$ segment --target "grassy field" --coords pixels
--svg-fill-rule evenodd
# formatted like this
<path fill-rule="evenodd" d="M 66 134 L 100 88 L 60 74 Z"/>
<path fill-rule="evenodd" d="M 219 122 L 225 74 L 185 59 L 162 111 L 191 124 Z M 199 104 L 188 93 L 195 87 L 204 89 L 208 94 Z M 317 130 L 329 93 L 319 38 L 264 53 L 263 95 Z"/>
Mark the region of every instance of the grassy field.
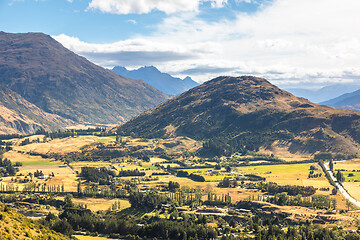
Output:
<path fill-rule="evenodd" d="M 70 137 L 62 139 L 55 139 L 45 143 L 34 143 L 23 146 L 15 146 L 14 149 L 17 150 L 25 152 L 34 152 L 44 154 L 51 153 L 64 154 L 76 151 L 78 151 L 83 147 L 88 145 L 93 144 L 98 142 L 99 137 L 93 136 L 80 136 L 78 137 Z"/>
<path fill-rule="evenodd" d="M 309 164 L 294 164 L 272 165 L 255 166 L 247 167 L 238 167 L 237 169 L 239 173 L 244 174 L 255 174 L 260 176 L 265 177 L 268 182 L 275 182 L 282 185 L 299 185 L 306 186 L 325 187 L 329 187 L 331 186 L 328 181 L 325 177 L 320 168 L 317 164 Z M 322 176 L 318 178 L 308 178 L 309 173 L 311 165 L 314 165 L 318 170 L 313 171 L 316 173 L 322 173 Z"/>
<path fill-rule="evenodd" d="M 112 205 L 115 201 L 120 201 L 120 210 L 122 210 L 130 207 L 130 204 L 128 200 L 124 200 L 122 199 L 120 200 L 116 199 L 96 198 L 80 198 L 78 199 L 73 199 L 73 202 L 77 204 L 79 204 L 80 203 L 85 205 L 86 204 L 88 209 L 95 212 L 101 210 L 108 210 Z"/>
<path fill-rule="evenodd" d="M 351 171 L 354 170 L 360 170 L 360 159 L 352 159 L 354 160 L 349 160 L 342 162 L 337 162 L 334 164 L 334 168 L 335 170 L 342 169 Z"/>
<path fill-rule="evenodd" d="M 86 236 L 82 235 L 72 235 L 76 238 L 74 239 L 83 240 L 109 240 L 109 238 L 101 237 Z"/>
<path fill-rule="evenodd" d="M 24 166 L 33 166 L 52 165 L 57 165 L 61 164 L 61 162 L 53 160 L 54 159 L 45 159 L 40 156 L 32 156 L 28 154 L 21 153 L 14 151 L 9 151 L 4 154 L 4 158 L 10 159 L 13 164 L 17 162 L 23 163 L 21 164 Z"/>
<path fill-rule="evenodd" d="M 349 182 L 360 181 L 360 172 L 343 171 L 342 171 L 343 174 L 345 178 L 345 182 Z M 350 177 L 349 175 L 350 173 Z M 352 176 L 353 175 L 355 176 Z"/>
<path fill-rule="evenodd" d="M 360 182 L 343 182 L 343 185 L 350 195 L 354 198 L 358 200 L 360 200 Z"/>

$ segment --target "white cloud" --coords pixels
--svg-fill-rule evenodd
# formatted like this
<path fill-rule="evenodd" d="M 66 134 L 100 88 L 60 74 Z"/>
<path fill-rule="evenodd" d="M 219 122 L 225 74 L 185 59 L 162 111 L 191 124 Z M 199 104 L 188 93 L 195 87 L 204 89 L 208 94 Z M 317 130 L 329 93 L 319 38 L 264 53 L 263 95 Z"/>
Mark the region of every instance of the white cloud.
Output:
<path fill-rule="evenodd" d="M 66 46 L 78 53 L 85 55 L 91 53 L 92 60 L 105 66 L 115 65 L 120 62 L 114 57 L 122 53 L 133 54 L 135 60 L 136 53 L 162 53 L 168 57 L 159 58 L 156 65 L 160 70 L 170 72 L 181 77 L 191 72 L 195 80 L 204 81 L 219 75 L 237 75 L 250 74 L 265 77 L 275 83 L 285 86 L 307 84 L 323 85 L 330 82 L 345 82 L 360 81 L 360 29 L 356 27 L 359 18 L 360 0 L 275 0 L 272 4 L 268 4 L 254 14 L 239 13 L 234 21 L 224 19 L 209 23 L 199 18 L 196 12 L 200 0 L 191 5 L 186 7 L 194 12 L 184 12 L 168 16 L 151 36 L 144 36 L 110 44 L 89 44 L 63 35 L 56 38 Z M 163 1 L 137 1 L 131 5 L 129 0 L 131 7 L 122 11 L 129 12 L 133 11 L 142 12 L 150 11 L 160 6 Z M 182 4 L 186 4 L 187 0 L 178 0 L 172 11 L 180 11 Z M 137 67 L 138 62 L 129 59 L 127 66 Z M 227 1 L 212 1 L 215 5 L 222 6 Z M 108 59 L 95 57 L 107 52 Z M 115 1 L 94 1 L 90 3 L 111 3 Z M 145 2 L 154 4 L 144 9 Z M 166 9 L 164 4 L 162 11 L 170 13 L 170 9 Z M 118 53 L 112 58 L 110 53 Z M 123 4 L 127 1 L 116 1 Z"/>
<path fill-rule="evenodd" d="M 199 6 L 204 2 L 210 2 L 212 7 L 217 7 L 215 8 L 223 7 L 227 2 L 227 0 L 135 0 L 92 0 L 88 6 L 88 10 L 99 10 L 103 12 L 117 14 L 131 14 L 129 13 L 144 14 L 149 13 L 154 10 L 165 12 L 166 14 L 170 14 L 178 12 L 198 11 Z"/>
<path fill-rule="evenodd" d="M 126 22 L 131 23 L 136 25 L 137 23 L 137 21 L 133 19 L 126 20 L 128 21 Z"/>

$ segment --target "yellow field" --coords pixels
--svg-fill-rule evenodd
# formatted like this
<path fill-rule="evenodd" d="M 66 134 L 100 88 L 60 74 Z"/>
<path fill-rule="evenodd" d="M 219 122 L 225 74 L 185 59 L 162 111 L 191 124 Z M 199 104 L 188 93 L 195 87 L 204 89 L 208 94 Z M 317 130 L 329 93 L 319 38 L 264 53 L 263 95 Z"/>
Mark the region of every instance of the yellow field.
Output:
<path fill-rule="evenodd" d="M 346 160 L 348 161 L 334 163 L 334 168 L 335 170 L 339 169 L 343 169 L 351 171 L 354 170 L 360 170 L 360 159 L 355 159 L 351 160 Z"/>
<path fill-rule="evenodd" d="M 122 210 L 130 207 L 131 206 L 128 200 L 119 199 L 121 200 L 115 199 L 93 198 L 85 198 L 75 199 L 75 197 L 72 201 L 77 204 L 81 203 L 85 205 L 86 204 L 88 209 L 95 212 L 101 210 L 108 210 L 112 205 L 115 201 L 120 201 L 120 210 Z"/>
<path fill-rule="evenodd" d="M 309 164 L 294 164 L 272 165 L 257 166 L 245 167 L 238 167 L 237 169 L 239 173 L 246 174 L 255 174 L 260 176 L 265 177 L 268 182 L 275 182 L 279 184 L 285 185 L 289 184 L 290 185 L 300 185 L 304 186 L 325 187 L 331 187 L 320 168 L 317 164 L 313 164 L 307 163 Z M 310 165 L 314 165 L 318 170 L 314 171 L 316 173 L 322 173 L 322 177 L 318 178 L 308 178 Z"/>
<path fill-rule="evenodd" d="M 19 162 L 23 164 L 23 166 L 32 166 L 51 165 L 57 165 L 61 164 L 61 162 L 53 160 L 54 159 L 45 159 L 40 156 L 33 156 L 26 154 L 21 153 L 14 151 L 11 151 L 4 153 L 4 158 L 10 159 L 12 163 L 14 163 Z"/>
<path fill-rule="evenodd" d="M 98 142 L 99 137 L 93 136 L 81 136 L 77 137 L 70 137 L 62 139 L 55 139 L 46 143 L 33 143 L 28 145 L 22 146 L 18 146 L 14 147 L 16 151 L 17 150 L 27 152 L 33 152 L 45 154 L 50 153 L 55 153 L 64 154 L 76 151 L 78 151 L 83 147 Z"/>
<path fill-rule="evenodd" d="M 360 201 L 360 182 L 343 182 L 343 184 L 345 188 L 351 196 L 359 201 Z"/>
<path fill-rule="evenodd" d="M 75 239 L 82 240 L 109 240 L 109 238 L 101 237 L 83 236 L 85 235 L 74 235 L 73 236 L 77 238 Z"/>

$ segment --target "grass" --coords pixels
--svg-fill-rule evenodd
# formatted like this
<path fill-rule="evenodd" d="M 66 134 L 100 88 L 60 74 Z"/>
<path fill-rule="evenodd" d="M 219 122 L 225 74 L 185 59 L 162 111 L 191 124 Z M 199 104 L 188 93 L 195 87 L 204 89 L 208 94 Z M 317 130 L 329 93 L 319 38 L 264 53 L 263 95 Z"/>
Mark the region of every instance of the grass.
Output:
<path fill-rule="evenodd" d="M 111 143 L 116 141 L 116 136 L 109 136 L 105 137 L 98 137 L 97 140 L 98 142 L 105 143 Z"/>
<path fill-rule="evenodd" d="M 109 238 L 103 237 L 96 237 L 90 236 L 78 235 L 72 235 L 77 238 L 75 239 L 82 240 L 109 240 Z"/>
<path fill-rule="evenodd" d="M 62 163 L 58 161 L 44 160 L 40 160 L 38 161 L 25 161 L 21 162 L 23 166 L 36 166 L 53 165 L 57 165 L 62 164 Z"/>
<path fill-rule="evenodd" d="M 345 178 L 346 183 L 347 182 L 351 181 L 349 182 L 354 182 L 355 180 L 360 181 L 360 172 L 345 171 L 341 171 L 343 174 Z M 349 174 L 353 174 L 354 176 L 349 177 Z"/>
<path fill-rule="evenodd" d="M 131 207 L 131 206 L 128 200 L 118 199 L 111 199 L 111 200 L 104 198 L 80 198 L 76 199 L 73 199 L 73 202 L 78 204 L 81 203 L 85 205 L 86 204 L 88 209 L 95 212 L 101 210 L 108 210 L 112 205 L 115 201 L 120 201 L 120 210 L 123 210 L 128 208 Z"/>
<path fill-rule="evenodd" d="M 321 170 L 317 164 L 306 163 L 308 164 L 291 164 L 269 165 L 258 166 L 244 167 L 238 167 L 237 169 L 239 173 L 246 174 L 255 174 L 260 176 L 265 177 L 268 182 L 275 182 L 282 185 L 300 185 L 304 186 L 325 187 L 331 187 Z M 318 170 L 313 171 L 316 173 L 322 173 L 322 176 L 318 178 L 308 178 L 309 173 L 311 165 L 314 165 Z"/>
<path fill-rule="evenodd" d="M 342 183 L 345 188 L 350 195 L 355 198 L 355 199 L 360 200 L 360 183 L 358 182 L 344 182 Z"/>
<path fill-rule="evenodd" d="M 40 156 L 33 156 L 26 154 L 21 153 L 14 151 L 9 151 L 4 154 L 4 158 L 6 158 L 10 160 L 14 165 L 17 161 L 18 162 L 22 163 L 23 166 L 33 166 L 52 165 L 57 165 L 62 164 L 62 163 L 53 159 L 47 159 L 43 158 Z"/>

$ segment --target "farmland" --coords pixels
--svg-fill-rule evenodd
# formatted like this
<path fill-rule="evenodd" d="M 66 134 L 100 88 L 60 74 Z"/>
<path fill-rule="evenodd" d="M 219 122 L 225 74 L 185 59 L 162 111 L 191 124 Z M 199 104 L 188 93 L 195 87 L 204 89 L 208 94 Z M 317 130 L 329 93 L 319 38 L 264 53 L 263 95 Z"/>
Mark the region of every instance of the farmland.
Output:
<path fill-rule="evenodd" d="M 299 157 L 294 160 L 277 158 L 266 154 L 241 155 L 237 154 L 225 157 L 201 157 L 196 153 L 202 146 L 201 142 L 182 137 L 170 139 L 146 139 L 112 136 L 77 136 L 50 139 L 40 135 L 31 137 L 33 142 L 23 145 L 21 139 L 9 140 L 13 143 L 12 150 L 5 152 L 2 156 L 17 166 L 18 170 L 15 176 L 3 176 L 0 184 L 6 192 L 2 201 L 11 201 L 22 211 L 31 216 L 38 216 L 23 202 L 31 202 L 39 215 L 45 217 L 49 210 L 60 217 L 64 214 L 70 214 L 68 218 L 75 217 L 76 213 L 66 212 L 74 208 L 86 212 L 93 221 L 97 219 L 112 219 L 115 213 L 123 218 L 132 216 L 140 222 L 155 218 L 166 220 L 177 216 L 179 221 L 185 217 L 181 214 L 212 216 L 208 226 L 218 226 L 219 222 L 218 216 L 237 218 L 240 223 L 251 216 L 252 204 L 259 205 L 256 210 L 266 215 L 267 209 L 272 208 L 276 214 L 288 214 L 287 221 L 309 221 L 318 222 L 324 226 L 334 226 L 334 224 L 345 224 L 351 229 L 355 227 L 358 220 L 358 214 L 337 214 L 330 219 L 326 214 L 327 210 L 347 211 L 348 206 L 340 193 L 332 194 L 333 189 L 317 161 Z M 345 174 L 344 185 L 354 197 L 359 198 L 360 185 L 355 180 L 359 178 L 358 172 L 354 172 L 354 176 L 347 176 L 357 164 L 357 160 L 336 163 L 336 168 L 341 168 Z M 291 191 L 287 189 L 286 203 L 278 204 L 278 193 L 266 193 L 267 184 L 272 184 L 276 189 L 283 187 L 302 192 L 303 196 L 291 196 Z M 250 212 L 240 214 L 236 212 L 237 206 L 245 204 Z M 98 237 L 75 235 L 79 239 L 103 239 Z M 245 228 L 240 225 L 232 230 L 241 231 Z M 307 195 L 308 189 L 314 192 Z M 85 170 L 92 174 L 86 176 Z M 151 196 L 152 200 L 146 200 Z"/>

